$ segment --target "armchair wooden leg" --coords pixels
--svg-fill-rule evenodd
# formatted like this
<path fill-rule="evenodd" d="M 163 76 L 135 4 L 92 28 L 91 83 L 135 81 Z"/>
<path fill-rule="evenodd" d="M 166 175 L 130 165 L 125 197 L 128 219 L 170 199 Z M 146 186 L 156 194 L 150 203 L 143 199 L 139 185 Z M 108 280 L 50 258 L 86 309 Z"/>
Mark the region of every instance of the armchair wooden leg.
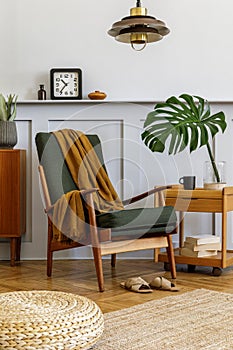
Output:
<path fill-rule="evenodd" d="M 100 248 L 96 247 L 92 247 L 93 252 L 94 260 L 96 271 L 98 283 L 100 293 L 104 291 L 104 280 L 103 273 L 102 258 L 100 250 Z"/>
<path fill-rule="evenodd" d="M 172 241 L 172 237 L 171 235 L 167 235 L 168 247 L 166 248 L 169 262 L 170 266 L 171 275 L 173 279 L 176 279 L 176 269 L 174 253 Z"/>
<path fill-rule="evenodd" d="M 102 292 L 104 291 L 104 283 L 103 268 L 102 261 L 101 250 L 99 242 L 98 233 L 95 215 L 94 204 L 93 200 L 92 193 L 90 193 L 86 195 L 86 204 L 88 205 L 88 209 L 90 224 L 90 231 L 92 246 L 92 248 L 94 259 L 96 271 L 98 282 L 99 287 L 99 291 Z"/>
<path fill-rule="evenodd" d="M 111 257 L 111 266 L 114 267 L 116 266 L 116 254 L 112 254 Z"/>
<path fill-rule="evenodd" d="M 47 276 L 50 277 L 51 277 L 52 271 L 53 253 L 52 249 L 51 251 L 52 236 L 53 232 L 53 228 L 52 223 L 49 217 L 48 218 L 48 235 L 47 252 Z"/>
<path fill-rule="evenodd" d="M 53 253 L 51 250 L 47 252 L 47 276 L 50 277 L 51 277 L 52 273 L 52 267 L 53 257 Z"/>

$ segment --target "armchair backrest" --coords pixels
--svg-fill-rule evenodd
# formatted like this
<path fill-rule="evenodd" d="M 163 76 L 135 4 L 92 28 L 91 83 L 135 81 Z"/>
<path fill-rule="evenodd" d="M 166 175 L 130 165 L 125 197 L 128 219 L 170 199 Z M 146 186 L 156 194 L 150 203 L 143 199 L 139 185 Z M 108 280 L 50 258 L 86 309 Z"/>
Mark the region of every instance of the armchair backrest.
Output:
<path fill-rule="evenodd" d="M 43 166 L 52 205 L 65 193 L 78 189 L 74 182 L 65 161 L 64 162 L 64 157 L 55 136 L 51 133 L 39 132 L 36 136 L 35 140 L 37 148 L 38 156 L 40 164 Z M 94 148 L 99 158 L 102 165 L 104 165 L 103 155 L 102 150 L 100 139 L 97 135 L 86 135 Z"/>

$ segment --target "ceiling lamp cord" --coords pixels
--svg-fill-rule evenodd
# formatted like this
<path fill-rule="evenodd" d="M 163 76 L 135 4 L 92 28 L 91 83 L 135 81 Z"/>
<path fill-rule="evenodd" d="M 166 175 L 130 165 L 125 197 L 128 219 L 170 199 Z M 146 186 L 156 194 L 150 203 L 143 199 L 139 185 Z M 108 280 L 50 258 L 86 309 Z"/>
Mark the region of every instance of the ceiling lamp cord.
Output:
<path fill-rule="evenodd" d="M 141 6 L 141 0 L 136 0 L 136 7 L 130 9 L 130 16 L 125 17 L 120 21 L 114 23 L 111 28 L 108 32 L 109 35 L 114 37 L 119 42 L 131 44 L 131 46 L 134 50 L 139 51 L 143 50 L 146 47 L 147 43 L 155 42 L 160 40 L 166 35 L 170 32 L 163 21 L 159 20 L 152 16 L 147 16 L 147 9 Z"/>

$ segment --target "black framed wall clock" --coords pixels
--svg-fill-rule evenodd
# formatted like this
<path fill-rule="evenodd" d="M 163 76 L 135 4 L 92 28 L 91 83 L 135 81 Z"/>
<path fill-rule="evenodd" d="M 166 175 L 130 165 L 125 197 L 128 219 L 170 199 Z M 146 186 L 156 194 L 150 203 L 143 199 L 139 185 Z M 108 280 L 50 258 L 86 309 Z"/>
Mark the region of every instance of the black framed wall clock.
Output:
<path fill-rule="evenodd" d="M 82 99 L 82 72 L 80 68 L 54 68 L 50 70 L 50 85 L 51 99 L 68 100 Z"/>

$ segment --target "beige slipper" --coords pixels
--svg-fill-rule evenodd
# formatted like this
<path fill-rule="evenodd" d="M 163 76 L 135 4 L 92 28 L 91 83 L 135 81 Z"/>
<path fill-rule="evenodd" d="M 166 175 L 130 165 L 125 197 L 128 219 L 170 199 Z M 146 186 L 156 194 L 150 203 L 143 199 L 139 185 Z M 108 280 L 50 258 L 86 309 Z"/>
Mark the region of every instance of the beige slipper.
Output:
<path fill-rule="evenodd" d="M 135 277 L 133 278 L 129 278 L 124 282 L 120 283 L 120 285 L 121 287 L 133 292 L 142 293 L 149 293 L 153 292 L 153 291 L 148 283 L 140 277 Z"/>
<path fill-rule="evenodd" d="M 157 277 L 155 277 L 149 284 L 150 287 L 154 289 L 161 290 L 176 292 L 180 291 L 179 290 L 175 285 L 175 284 L 165 278 L 161 276 Z"/>

